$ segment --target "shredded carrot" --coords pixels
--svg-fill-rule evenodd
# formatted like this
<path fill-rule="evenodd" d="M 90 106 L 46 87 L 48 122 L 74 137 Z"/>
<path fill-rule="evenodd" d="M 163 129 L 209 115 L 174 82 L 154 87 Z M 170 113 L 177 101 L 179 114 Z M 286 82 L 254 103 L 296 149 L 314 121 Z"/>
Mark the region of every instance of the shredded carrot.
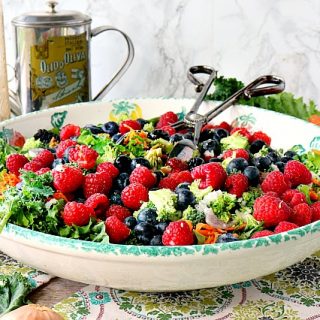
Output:
<path fill-rule="evenodd" d="M 0 173 L 0 197 L 1 197 L 4 191 L 10 187 L 14 186 L 21 181 L 20 180 L 16 175 L 12 173 L 8 173 L 5 171 L 4 171 Z"/>
<path fill-rule="evenodd" d="M 191 221 L 189 220 L 185 220 L 185 221 L 188 225 L 191 231 L 193 230 L 193 225 Z"/>
<path fill-rule="evenodd" d="M 207 224 L 202 223 L 198 223 L 195 228 L 196 232 L 197 232 L 205 237 L 206 239 L 204 243 L 207 244 L 215 243 L 219 235 L 220 235 L 226 232 L 226 231 L 214 227 Z"/>
<path fill-rule="evenodd" d="M 146 141 L 147 135 L 148 134 L 144 131 L 136 132 L 138 131 L 132 130 L 128 133 L 128 134 L 124 140 L 124 143 L 127 144 L 130 140 L 134 140 L 135 144 L 143 144 L 144 148 L 147 148 L 148 146 Z M 139 137 L 143 139 L 143 142 L 136 138 Z"/>
<path fill-rule="evenodd" d="M 319 200 L 319 196 L 318 195 L 315 191 L 311 189 L 309 192 L 310 199 L 313 201 L 315 201 Z"/>
<path fill-rule="evenodd" d="M 316 154 L 316 155 L 320 155 L 320 150 L 316 149 L 312 149 L 312 152 Z"/>
<path fill-rule="evenodd" d="M 68 202 L 68 200 L 66 196 L 61 192 L 56 192 L 53 194 L 53 198 L 57 200 L 63 199 L 64 200 L 67 202 Z"/>
<path fill-rule="evenodd" d="M 316 178 L 312 178 L 312 183 L 318 186 L 320 186 L 320 180 Z"/>

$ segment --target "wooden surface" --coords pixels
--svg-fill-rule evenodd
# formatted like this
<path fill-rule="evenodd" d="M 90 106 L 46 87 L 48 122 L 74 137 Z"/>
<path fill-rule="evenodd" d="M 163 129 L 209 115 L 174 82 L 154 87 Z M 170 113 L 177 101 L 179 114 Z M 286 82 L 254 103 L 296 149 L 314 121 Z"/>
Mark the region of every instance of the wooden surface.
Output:
<path fill-rule="evenodd" d="M 77 291 L 82 288 L 86 286 L 86 284 L 81 283 L 59 278 L 53 278 L 50 282 L 46 284 L 41 286 L 37 289 L 28 297 L 33 303 L 37 303 L 49 307 L 51 307 L 60 301 L 70 296 Z"/>

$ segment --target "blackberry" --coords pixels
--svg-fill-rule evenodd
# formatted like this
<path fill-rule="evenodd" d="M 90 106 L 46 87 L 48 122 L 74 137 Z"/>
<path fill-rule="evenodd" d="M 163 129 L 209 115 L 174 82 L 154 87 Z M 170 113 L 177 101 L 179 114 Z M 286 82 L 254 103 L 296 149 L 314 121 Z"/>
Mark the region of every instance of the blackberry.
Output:
<path fill-rule="evenodd" d="M 52 132 L 45 129 L 39 129 L 35 135 L 32 137 L 37 140 L 39 139 L 42 143 L 49 144 L 49 143 L 53 137 L 57 142 L 60 142 L 60 137 L 56 134 Z"/>

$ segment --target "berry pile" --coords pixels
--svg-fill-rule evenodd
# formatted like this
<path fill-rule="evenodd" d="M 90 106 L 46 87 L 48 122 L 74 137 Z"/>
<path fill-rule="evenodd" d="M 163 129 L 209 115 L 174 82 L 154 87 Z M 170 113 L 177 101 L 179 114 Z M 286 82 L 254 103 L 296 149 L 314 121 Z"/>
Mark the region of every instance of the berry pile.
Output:
<path fill-rule="evenodd" d="M 35 185 L 31 192 L 39 192 L 42 197 L 34 198 L 40 202 L 38 210 L 42 220 L 38 227 L 35 222 L 32 228 L 62 236 L 99 241 L 103 241 L 105 233 L 111 243 L 165 246 L 220 243 L 260 237 L 291 230 L 320 219 L 320 183 L 318 177 L 320 170 L 310 160 L 310 155 L 320 156 L 313 151 L 301 155 L 290 149 L 285 152 L 271 148 L 271 138 L 263 131 L 252 132 L 245 127 L 233 127 L 227 123 L 209 124 L 202 128 L 198 153 L 187 162 L 177 158 L 168 158 L 175 143 L 183 139 L 194 139 L 191 131 L 178 132 L 170 126 L 179 119 L 174 112 L 167 112 L 155 123 L 142 119 L 124 120 L 119 123 L 111 121 L 101 125 L 88 125 L 82 128 L 74 124 L 65 125 L 58 133 L 41 128 L 33 137 L 26 140 L 18 151 L 7 156 L 5 164 L 6 174 L 16 177 L 15 186 L 7 185 L 0 190 L 3 204 L 14 187 L 18 195 L 24 186 Z M 21 225 L 21 221 L 13 216 L 8 221 Z M 39 189 L 39 180 L 46 183 L 45 189 Z"/>

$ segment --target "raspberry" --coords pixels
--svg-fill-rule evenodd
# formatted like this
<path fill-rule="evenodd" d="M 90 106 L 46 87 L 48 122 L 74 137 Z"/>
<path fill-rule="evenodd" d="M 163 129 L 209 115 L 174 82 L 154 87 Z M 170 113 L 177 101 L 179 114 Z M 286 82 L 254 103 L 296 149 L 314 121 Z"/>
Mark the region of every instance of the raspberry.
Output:
<path fill-rule="evenodd" d="M 294 223 L 292 223 L 287 221 L 283 221 L 281 222 L 275 227 L 274 232 L 275 233 L 279 233 L 288 231 L 299 227 L 299 226 Z"/>
<path fill-rule="evenodd" d="M 314 222 L 320 220 L 320 202 L 316 202 L 311 205 L 312 217 L 312 222 Z"/>
<path fill-rule="evenodd" d="M 19 170 L 23 168 L 25 164 L 26 164 L 30 161 L 24 155 L 20 154 L 12 154 L 8 156 L 6 160 L 6 167 L 8 170 L 8 171 L 17 175 L 19 175 Z"/>
<path fill-rule="evenodd" d="M 69 154 L 69 160 L 72 162 L 76 162 L 80 168 L 84 169 L 89 170 L 95 167 L 96 163 L 96 159 L 98 158 L 98 153 L 94 150 L 85 145 L 78 145 L 74 148 L 70 149 Z"/>
<path fill-rule="evenodd" d="M 123 121 L 119 124 L 119 132 L 122 134 L 129 132 L 131 129 L 136 130 L 140 130 L 141 128 L 141 126 L 139 122 L 135 120 L 128 119 Z"/>
<path fill-rule="evenodd" d="M 57 158 L 63 158 L 64 156 L 65 151 L 70 147 L 73 147 L 77 145 L 76 141 L 70 140 L 64 140 L 66 141 L 61 141 L 58 146 L 56 150 L 56 154 Z"/>
<path fill-rule="evenodd" d="M 244 174 L 240 173 L 235 173 L 237 174 L 233 174 L 227 177 L 225 184 L 225 187 L 230 194 L 233 194 L 237 196 L 237 197 L 241 197 L 244 191 L 245 192 L 246 191 L 249 185 L 248 179 Z"/>
<path fill-rule="evenodd" d="M 83 176 L 81 169 L 64 165 L 61 165 L 56 167 L 52 170 L 53 178 L 53 185 L 55 189 L 63 193 L 71 193 L 80 188 L 83 182 L 84 177 Z"/>
<path fill-rule="evenodd" d="M 163 245 L 167 246 L 188 245 L 192 245 L 194 242 L 193 233 L 189 226 L 187 222 L 185 221 L 180 220 L 180 221 L 171 222 L 165 230 L 163 234 L 162 239 Z"/>
<path fill-rule="evenodd" d="M 254 233 L 253 234 L 251 237 L 251 239 L 263 237 L 272 235 L 275 233 L 269 230 L 265 229 L 265 230 L 258 231 Z"/>
<path fill-rule="evenodd" d="M 116 178 L 119 174 L 120 173 L 119 170 L 113 163 L 109 162 L 105 162 L 100 164 L 97 166 L 96 172 L 108 172 L 112 179 Z"/>
<path fill-rule="evenodd" d="M 149 197 L 148 196 L 148 191 L 146 187 L 139 183 L 133 183 L 124 188 L 121 194 L 121 199 L 124 205 L 129 208 L 133 210 L 138 210 L 143 202 L 147 202 Z"/>
<path fill-rule="evenodd" d="M 42 168 L 42 163 L 41 163 L 37 161 L 33 161 L 33 160 L 29 162 L 24 165 L 23 170 L 29 171 L 36 172 Z"/>
<path fill-rule="evenodd" d="M 248 139 L 250 139 L 251 135 L 249 131 L 246 128 L 242 127 L 236 127 L 231 130 L 230 135 L 237 133 L 247 138 Z"/>
<path fill-rule="evenodd" d="M 106 195 L 100 193 L 96 193 L 87 198 L 84 204 L 88 207 L 91 208 L 94 212 L 95 217 L 99 217 L 105 214 L 106 211 L 109 206 L 109 200 Z"/>
<path fill-rule="evenodd" d="M 120 205 L 114 204 L 109 207 L 109 208 L 106 212 L 106 216 L 107 218 L 111 216 L 116 216 L 119 220 L 123 222 L 125 219 L 127 217 L 132 215 L 129 209 Z"/>
<path fill-rule="evenodd" d="M 161 127 L 161 131 L 162 130 L 166 132 L 171 136 L 176 133 L 176 130 L 172 127 L 168 125 L 166 126 Z"/>
<path fill-rule="evenodd" d="M 50 171 L 51 171 L 51 169 L 47 167 L 43 167 L 45 168 L 42 168 L 34 173 L 38 174 L 36 175 L 41 175 L 46 173 Z"/>
<path fill-rule="evenodd" d="M 171 178 L 175 180 L 178 184 L 186 182 L 188 183 L 192 183 L 193 181 L 192 175 L 191 175 L 190 171 L 186 170 L 184 170 L 184 171 L 172 173 L 169 176 L 169 178 Z"/>
<path fill-rule="evenodd" d="M 203 189 L 211 185 L 213 189 L 220 189 L 224 184 L 227 177 L 227 175 L 224 169 L 221 164 L 212 162 L 195 167 L 191 172 L 192 177 L 194 180 L 199 179 L 200 179 L 200 188 Z"/>
<path fill-rule="evenodd" d="M 175 190 L 175 189 L 178 185 L 179 184 L 174 178 L 170 177 L 166 177 L 162 179 L 161 179 L 158 185 L 159 189 L 169 189 L 173 191 Z"/>
<path fill-rule="evenodd" d="M 165 113 L 164 113 L 160 118 L 156 126 L 157 129 L 159 129 L 165 126 L 171 125 L 172 124 L 178 121 L 178 117 L 174 112 L 170 111 Z"/>
<path fill-rule="evenodd" d="M 296 160 L 291 160 L 286 163 L 286 164 L 284 168 L 284 174 L 291 182 L 293 187 L 297 186 L 300 184 L 308 184 L 312 182 L 312 177 L 311 173 L 304 164 Z"/>
<path fill-rule="evenodd" d="M 188 170 L 188 164 L 184 161 L 178 158 L 174 157 L 175 158 L 169 158 L 166 163 L 166 167 L 167 166 L 171 167 L 172 171 L 170 172 L 178 172 L 186 170 Z"/>
<path fill-rule="evenodd" d="M 290 189 L 290 185 L 291 185 L 289 181 L 284 175 L 284 174 L 279 171 L 273 171 L 269 173 L 268 173 L 263 181 L 261 185 L 261 188 L 264 193 L 269 192 L 276 192 L 279 196 L 285 192 L 286 190 Z"/>
<path fill-rule="evenodd" d="M 290 207 L 293 207 L 298 204 L 302 203 L 306 203 L 306 199 L 305 195 L 301 192 L 295 189 L 289 189 L 282 194 L 281 197 Z"/>
<path fill-rule="evenodd" d="M 223 159 L 230 158 L 243 158 L 247 160 L 249 160 L 249 152 L 244 149 L 237 149 L 233 150 L 229 149 L 230 150 L 226 150 L 223 154 Z"/>
<path fill-rule="evenodd" d="M 70 226 L 74 225 L 78 226 L 82 226 L 87 225 L 89 221 L 91 216 L 95 216 L 94 215 L 93 209 L 86 206 L 85 204 L 73 201 L 66 204 L 62 213 L 62 218 L 65 224 Z"/>
<path fill-rule="evenodd" d="M 227 130 L 229 133 L 232 129 L 232 128 L 230 124 L 224 121 L 222 122 L 218 125 L 217 124 L 217 128 L 221 128 Z"/>
<path fill-rule="evenodd" d="M 25 139 L 23 135 L 19 132 L 14 130 L 13 134 L 10 139 L 9 142 L 10 145 L 22 148 L 25 143 Z"/>
<path fill-rule="evenodd" d="M 120 243 L 126 240 L 129 236 L 131 231 L 130 230 L 126 225 L 115 216 L 111 216 L 106 219 L 105 226 L 106 232 L 108 235 L 111 243 Z"/>
<path fill-rule="evenodd" d="M 34 159 L 33 157 L 33 161 L 37 161 L 41 163 L 43 167 L 50 167 L 52 164 L 54 160 L 54 156 L 49 150 L 45 149 L 44 148 Z"/>
<path fill-rule="evenodd" d="M 290 216 L 289 221 L 294 223 L 299 226 L 303 226 L 307 224 L 311 223 L 312 217 L 312 210 L 309 206 L 309 205 L 305 203 L 301 203 L 293 207 L 293 209 Z"/>
<path fill-rule="evenodd" d="M 255 141 L 256 140 L 261 140 L 265 142 L 266 144 L 270 146 L 271 142 L 271 138 L 265 133 L 261 131 L 256 131 L 258 132 L 255 132 L 251 135 L 249 139 L 249 143 L 251 143 Z"/>
<path fill-rule="evenodd" d="M 149 189 L 153 187 L 156 184 L 157 180 L 155 174 L 149 169 L 143 166 L 139 166 L 135 168 L 130 175 L 129 179 L 130 183 L 140 183 Z"/>
<path fill-rule="evenodd" d="M 263 221 L 266 228 L 276 226 L 279 222 L 288 220 L 290 215 L 291 210 L 289 206 L 282 200 L 276 197 L 267 195 L 263 195 L 255 200 L 254 204 L 254 208 L 253 215 L 255 219 L 259 221 Z"/>
<path fill-rule="evenodd" d="M 88 174 L 84 177 L 83 188 L 83 193 L 86 199 L 88 198 L 92 195 L 96 193 L 99 193 L 106 194 L 110 191 L 112 184 L 112 179 L 110 175 L 108 173 L 104 172 L 101 172 L 97 173 L 92 173 Z"/>
<path fill-rule="evenodd" d="M 69 139 L 73 137 L 77 137 L 80 135 L 81 129 L 79 126 L 72 124 L 67 124 L 61 129 L 60 134 L 60 138 L 61 140 L 65 140 Z"/>

